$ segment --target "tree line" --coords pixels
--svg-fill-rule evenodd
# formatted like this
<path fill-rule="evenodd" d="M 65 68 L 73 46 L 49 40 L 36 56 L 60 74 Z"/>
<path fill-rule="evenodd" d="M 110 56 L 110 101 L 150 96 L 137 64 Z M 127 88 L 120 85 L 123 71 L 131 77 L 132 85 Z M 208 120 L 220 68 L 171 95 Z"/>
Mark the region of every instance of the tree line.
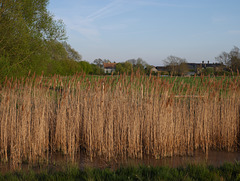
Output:
<path fill-rule="evenodd" d="M 149 74 L 153 66 L 150 65 L 145 61 L 141 58 L 136 58 L 138 59 L 131 59 L 127 60 L 124 62 L 120 62 L 116 64 L 115 70 L 114 74 L 125 74 L 123 73 L 130 74 L 132 72 L 137 72 L 144 74 Z M 107 59 L 101 60 L 103 59 L 97 58 L 99 59 L 95 59 L 93 63 L 99 67 L 99 68 L 103 68 L 103 64 L 106 63 L 111 63 L 111 61 Z"/>

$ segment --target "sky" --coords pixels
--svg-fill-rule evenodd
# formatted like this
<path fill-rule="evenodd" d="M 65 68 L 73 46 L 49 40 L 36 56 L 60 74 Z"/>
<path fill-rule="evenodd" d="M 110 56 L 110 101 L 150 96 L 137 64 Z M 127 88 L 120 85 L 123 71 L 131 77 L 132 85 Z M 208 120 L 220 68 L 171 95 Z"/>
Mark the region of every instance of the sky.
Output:
<path fill-rule="evenodd" d="M 163 64 L 163 60 L 171 55 L 186 59 L 189 62 L 200 63 L 204 61 L 216 62 L 215 57 L 219 56 L 223 51 L 230 52 L 234 46 L 240 47 L 240 0 L 50 0 L 48 10 L 53 14 L 55 19 L 62 19 L 66 26 L 67 34 L 68 38 L 67 42 L 76 50 L 81 54 L 83 59 L 91 63 L 97 58 L 108 59 L 113 62 L 123 62 L 127 60 L 141 58 L 149 64 L 157 66 Z"/>

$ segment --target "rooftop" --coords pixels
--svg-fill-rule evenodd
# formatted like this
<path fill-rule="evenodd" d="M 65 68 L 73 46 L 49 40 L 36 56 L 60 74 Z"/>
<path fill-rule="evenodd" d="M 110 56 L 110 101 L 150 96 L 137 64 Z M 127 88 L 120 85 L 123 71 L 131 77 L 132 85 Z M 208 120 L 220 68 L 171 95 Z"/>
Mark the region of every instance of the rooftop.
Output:
<path fill-rule="evenodd" d="M 103 63 L 103 67 L 106 68 L 115 68 L 117 63 Z"/>

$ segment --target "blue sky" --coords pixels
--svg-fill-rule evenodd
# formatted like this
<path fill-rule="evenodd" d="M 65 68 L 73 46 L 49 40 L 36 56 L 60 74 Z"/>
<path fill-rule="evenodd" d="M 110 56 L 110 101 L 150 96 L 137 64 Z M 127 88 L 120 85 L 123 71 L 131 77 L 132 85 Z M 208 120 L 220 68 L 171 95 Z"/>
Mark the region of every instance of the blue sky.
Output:
<path fill-rule="evenodd" d="M 69 44 L 82 55 L 83 59 L 92 62 L 97 58 L 106 59 L 117 62 L 122 62 L 133 58 L 137 59 L 139 57 L 152 65 L 163 65 L 163 60 L 172 55 L 184 58 L 189 62 L 196 62 L 206 61 L 215 62 L 215 58 L 223 51 L 229 52 L 234 46 L 240 47 L 240 0 L 51 0 L 48 8 L 51 13 L 54 14 L 56 19 L 62 19 L 66 26 Z"/>

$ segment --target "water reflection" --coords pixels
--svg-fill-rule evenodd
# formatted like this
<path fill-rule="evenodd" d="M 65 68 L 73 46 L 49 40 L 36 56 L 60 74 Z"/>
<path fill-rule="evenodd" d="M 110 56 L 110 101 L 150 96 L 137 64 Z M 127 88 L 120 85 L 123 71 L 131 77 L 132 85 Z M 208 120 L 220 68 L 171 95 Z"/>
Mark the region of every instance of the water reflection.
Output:
<path fill-rule="evenodd" d="M 208 157 L 201 151 L 195 151 L 194 156 L 183 156 L 185 157 L 175 156 L 175 157 L 159 159 L 157 160 L 151 157 L 147 157 L 147 156 L 143 159 L 131 159 L 114 161 L 110 162 L 106 162 L 99 159 L 95 159 L 92 163 L 87 157 L 81 159 L 79 166 L 82 168 L 87 167 L 102 168 L 106 168 L 106 167 L 114 169 L 121 166 L 136 166 L 140 165 L 161 166 L 177 167 L 181 166 L 185 166 L 188 164 L 207 164 L 212 165 L 217 167 L 222 165 L 226 162 L 230 162 L 233 163 L 237 161 L 240 161 L 240 152 L 235 152 L 213 151 L 209 151 Z"/>
<path fill-rule="evenodd" d="M 233 163 L 240 160 L 240 152 L 235 152 L 213 151 L 209 151 L 208 158 L 204 153 L 200 151 L 195 151 L 194 156 L 186 156 L 182 157 L 178 156 L 167 158 L 159 159 L 157 160 L 151 157 L 147 156 L 143 159 L 138 159 L 116 160 L 108 162 L 103 159 L 96 158 L 91 161 L 86 155 L 82 154 L 76 159 L 74 165 L 76 165 L 81 169 L 88 167 L 105 169 L 104 168 L 116 169 L 121 166 L 136 166 L 140 165 L 161 166 L 177 167 L 181 166 L 185 166 L 188 164 L 205 164 L 212 165 L 217 167 L 220 166 L 226 162 L 230 162 Z M 60 154 L 53 154 L 49 159 L 48 163 L 42 164 L 38 164 L 33 166 L 29 164 L 24 164 L 18 165 L 17 169 L 26 170 L 31 169 L 38 172 L 44 169 L 56 170 L 60 170 L 72 162 L 72 160 Z M 10 164 L 6 164 L 0 163 L 0 172 L 5 173 L 13 170 L 17 167 Z"/>

